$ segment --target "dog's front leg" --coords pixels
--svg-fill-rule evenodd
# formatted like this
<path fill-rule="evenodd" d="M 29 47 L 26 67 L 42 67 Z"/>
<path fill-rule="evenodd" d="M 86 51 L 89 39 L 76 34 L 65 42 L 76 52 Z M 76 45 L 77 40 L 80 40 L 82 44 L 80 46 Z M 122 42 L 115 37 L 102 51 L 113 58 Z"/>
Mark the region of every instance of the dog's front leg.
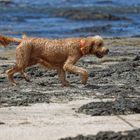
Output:
<path fill-rule="evenodd" d="M 59 79 L 61 82 L 63 86 L 69 86 L 69 83 L 66 79 L 66 75 L 64 70 L 62 69 L 64 68 L 60 68 L 56 71 L 58 71 L 58 75 Z"/>
<path fill-rule="evenodd" d="M 70 59 L 69 57 L 65 64 L 63 68 L 65 71 L 68 71 L 73 73 L 80 74 L 82 79 L 82 84 L 86 84 L 88 79 L 88 75 L 87 70 L 80 67 L 74 65 L 77 60 L 77 58 L 70 57 Z"/>
<path fill-rule="evenodd" d="M 53 65 L 49 63 L 48 62 L 41 59 L 39 59 L 38 62 L 40 64 L 47 68 L 52 69 L 57 69 L 58 75 L 59 78 L 63 86 L 68 86 L 69 84 L 69 83 L 66 79 L 65 72 L 61 66 L 56 64 L 53 64 Z"/>

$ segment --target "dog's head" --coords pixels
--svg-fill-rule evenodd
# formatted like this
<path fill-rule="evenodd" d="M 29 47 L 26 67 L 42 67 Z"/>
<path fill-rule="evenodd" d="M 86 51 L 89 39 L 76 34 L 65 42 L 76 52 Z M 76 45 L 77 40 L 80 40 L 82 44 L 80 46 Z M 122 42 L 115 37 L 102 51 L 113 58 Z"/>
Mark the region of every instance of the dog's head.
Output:
<path fill-rule="evenodd" d="M 93 36 L 95 37 L 88 37 L 84 39 L 81 40 L 81 47 L 80 45 L 82 53 L 86 55 L 87 54 L 93 54 L 99 58 L 102 58 L 103 56 L 108 54 L 109 51 L 110 50 L 104 47 L 104 42 L 102 38 L 103 37 L 97 36 Z"/>

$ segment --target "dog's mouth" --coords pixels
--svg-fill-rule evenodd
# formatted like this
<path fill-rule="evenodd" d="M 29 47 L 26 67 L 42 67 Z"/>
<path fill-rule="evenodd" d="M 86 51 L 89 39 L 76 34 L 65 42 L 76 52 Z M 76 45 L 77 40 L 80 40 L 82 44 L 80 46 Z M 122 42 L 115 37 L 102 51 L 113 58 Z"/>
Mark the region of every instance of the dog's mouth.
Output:
<path fill-rule="evenodd" d="M 103 56 L 103 55 L 97 52 L 96 53 L 95 55 L 99 58 L 102 58 Z"/>

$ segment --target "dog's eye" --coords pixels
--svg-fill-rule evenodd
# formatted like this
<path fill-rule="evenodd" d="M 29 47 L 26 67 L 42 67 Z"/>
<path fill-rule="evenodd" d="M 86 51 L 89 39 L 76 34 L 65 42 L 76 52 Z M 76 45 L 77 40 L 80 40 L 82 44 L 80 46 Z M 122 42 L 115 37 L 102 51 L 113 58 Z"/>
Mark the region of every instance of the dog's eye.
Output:
<path fill-rule="evenodd" d="M 103 46 L 103 43 L 99 43 L 98 45 L 99 47 Z"/>

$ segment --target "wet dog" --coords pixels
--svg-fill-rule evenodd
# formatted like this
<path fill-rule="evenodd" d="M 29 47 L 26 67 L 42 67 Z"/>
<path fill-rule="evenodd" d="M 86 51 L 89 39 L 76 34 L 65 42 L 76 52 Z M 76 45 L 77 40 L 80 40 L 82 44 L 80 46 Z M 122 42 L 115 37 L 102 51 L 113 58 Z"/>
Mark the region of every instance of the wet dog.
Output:
<path fill-rule="evenodd" d="M 108 54 L 109 50 L 108 49 L 104 47 L 104 42 L 102 38 L 103 37 L 98 36 L 83 38 L 74 38 L 56 39 L 38 38 L 32 37 L 16 38 L 8 37 L 1 35 L 0 36 L 0 44 L 4 46 L 5 48 L 8 44 L 12 43 L 16 43 L 19 45 L 16 49 L 16 65 L 12 68 L 7 71 L 7 73 L 9 81 L 11 81 L 13 85 L 14 85 L 18 84 L 14 81 L 13 76 L 15 73 L 20 72 L 23 76 L 24 79 L 28 81 L 29 79 L 25 71 L 26 68 L 33 65 L 40 64 L 44 66 L 49 69 L 56 69 L 58 73 L 59 78 L 63 86 L 65 86 L 69 85 L 69 83 L 66 79 L 65 73 L 66 71 L 78 74 L 80 74 L 82 78 L 82 84 L 87 84 L 88 74 L 86 70 L 86 69 L 76 66 L 75 65 L 76 62 L 82 57 L 86 55 L 94 55 L 98 57 L 98 58 L 102 58 L 104 55 Z"/>

